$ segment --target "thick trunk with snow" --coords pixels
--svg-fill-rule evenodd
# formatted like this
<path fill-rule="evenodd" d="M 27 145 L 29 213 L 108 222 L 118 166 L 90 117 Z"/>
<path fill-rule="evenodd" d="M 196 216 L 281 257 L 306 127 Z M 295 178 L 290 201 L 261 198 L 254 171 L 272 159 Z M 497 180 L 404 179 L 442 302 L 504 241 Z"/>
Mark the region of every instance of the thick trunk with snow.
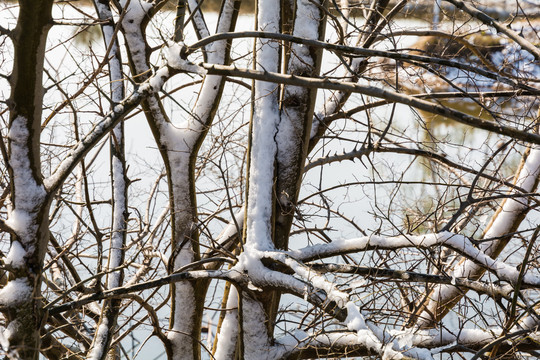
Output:
<path fill-rule="evenodd" d="M 274 178 L 276 170 L 277 140 L 276 138 L 280 121 L 279 108 L 279 98 L 281 90 L 278 84 L 256 80 L 253 84 L 252 101 L 252 110 L 250 126 L 250 142 L 248 162 L 247 203 L 246 213 L 245 244 L 243 255 L 245 271 L 258 271 L 262 264 L 257 252 L 274 249 L 275 245 L 273 240 L 274 202 Z M 268 345 L 270 333 L 273 326 L 274 310 L 276 302 L 275 293 L 265 292 L 256 297 L 246 300 L 249 311 L 245 311 L 242 306 L 242 321 L 244 326 L 257 324 L 261 334 L 253 339 L 254 333 L 243 327 L 240 334 L 241 348 L 241 355 L 247 358 L 254 358 L 256 353 L 265 349 L 256 347 L 256 343 L 264 347 Z M 274 40 L 256 39 L 254 44 L 255 64 L 255 69 L 273 72 L 280 72 L 281 46 Z M 256 2 L 257 6 L 256 30 L 278 33 L 281 31 L 281 2 L 277 0 L 265 1 L 261 0 Z"/>
<path fill-rule="evenodd" d="M 40 154 L 40 135 L 43 93 L 42 79 L 45 49 L 48 31 L 51 25 L 51 13 L 52 1 L 41 1 L 37 4 L 29 0 L 20 2 L 20 13 L 16 27 L 12 35 L 14 47 L 14 67 L 10 78 L 11 92 L 9 107 L 8 157 L 10 176 L 10 200 L 7 224 L 11 229 L 11 246 L 5 262 L 8 267 L 9 281 L 0 292 L 0 300 L 1 310 L 6 320 L 6 329 L 2 329 L 1 337 L 9 347 L 9 352 L 12 356 L 24 359 L 38 359 L 40 346 L 40 333 L 43 326 L 44 315 L 42 310 L 41 291 L 43 261 L 48 241 L 48 213 L 50 202 L 42 181 Z"/>
<path fill-rule="evenodd" d="M 179 123 L 173 123 L 168 117 L 158 96 L 151 96 L 141 103 L 163 158 L 167 172 L 172 228 L 172 255 L 169 261 L 169 271 L 174 272 L 200 258 L 198 234 L 195 227 L 197 215 L 195 193 L 194 174 L 197 151 L 213 119 L 219 103 L 224 84 L 224 77 L 208 75 L 204 79 L 197 102 L 192 114 Z M 172 346 L 173 358 L 200 358 L 200 333 L 205 293 L 208 285 L 208 281 L 192 281 L 172 284 L 171 322 L 168 337 Z M 152 12 L 151 5 L 143 1 L 128 5 L 132 12 L 128 12 L 123 22 L 125 34 L 130 51 L 128 55 L 134 71 L 140 75 L 141 81 L 148 77 L 150 69 L 148 47 L 144 39 L 147 18 Z M 235 1 L 225 1 L 219 17 L 217 32 L 233 31 L 240 4 Z M 229 56 L 229 44 L 225 41 L 219 41 L 210 46 L 208 56 L 213 63 L 222 64 L 227 63 Z M 198 31 L 208 36 L 206 26 L 198 11 L 195 16 Z M 175 61 L 174 57 L 180 54 L 170 54 L 170 61 Z M 174 51 L 179 48 L 172 47 L 170 51 Z"/>
<path fill-rule="evenodd" d="M 191 167 L 194 143 L 193 138 L 198 135 L 184 125 L 173 125 L 167 115 L 157 94 L 144 99 L 142 106 L 157 143 L 165 165 L 169 189 L 169 199 L 172 230 L 172 253 L 169 263 L 169 271 L 173 272 L 192 262 L 198 258 L 198 246 L 195 228 L 196 207 Z M 182 282 L 171 285 L 172 301 L 170 326 L 168 337 L 174 359 L 195 359 L 200 357 L 199 343 L 202 299 L 197 297 L 197 290 L 193 282 Z M 144 81 L 150 76 L 149 47 L 145 39 L 146 27 L 154 5 L 141 0 L 123 3 L 126 13 L 123 23 L 123 30 L 129 52 L 128 56 L 132 69 L 138 76 L 139 81 Z"/>
<path fill-rule="evenodd" d="M 293 86 L 283 86 L 279 123 L 276 136 L 277 150 L 276 156 L 275 211 L 273 241 L 276 249 L 288 250 L 290 231 L 294 217 L 307 154 L 313 115 L 317 96 L 317 90 Z M 326 7 L 325 2 L 317 3 L 299 0 L 295 4 L 294 20 L 292 34 L 300 38 L 314 40 L 323 40 L 325 33 L 325 17 L 321 9 Z M 290 47 L 286 72 L 291 75 L 316 77 L 319 73 L 323 50 L 292 43 Z M 275 322 L 280 299 L 280 292 L 274 292 L 269 296 L 270 300 L 265 302 L 265 308 L 268 315 L 270 324 Z M 268 329 L 272 334 L 272 326 Z"/>

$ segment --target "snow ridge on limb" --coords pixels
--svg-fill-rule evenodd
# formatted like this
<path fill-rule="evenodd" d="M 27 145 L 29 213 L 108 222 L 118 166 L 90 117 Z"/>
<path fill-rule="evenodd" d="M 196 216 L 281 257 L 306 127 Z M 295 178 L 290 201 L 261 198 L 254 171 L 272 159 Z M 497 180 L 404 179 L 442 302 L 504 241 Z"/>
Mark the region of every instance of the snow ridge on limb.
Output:
<path fill-rule="evenodd" d="M 262 359 L 271 359 L 282 358 L 287 350 L 280 344 L 271 347 L 268 342 L 268 334 L 260 311 L 264 311 L 259 301 L 248 295 L 250 291 L 256 294 L 260 288 L 277 288 L 283 291 L 303 298 L 310 303 L 318 307 L 341 322 L 351 330 L 357 332 L 357 337 L 367 344 L 370 351 L 379 354 L 384 359 L 399 359 L 403 358 L 424 359 L 431 359 L 431 353 L 423 349 L 415 348 L 407 344 L 400 343 L 392 334 L 370 321 L 365 320 L 365 316 L 349 298 L 347 294 L 341 291 L 332 283 L 302 263 L 282 252 L 274 251 L 252 251 L 252 257 L 257 257 L 258 261 L 253 263 L 247 274 L 243 269 L 241 262 L 231 269 L 231 274 L 246 274 L 248 283 L 242 302 L 249 301 L 247 312 L 243 312 L 244 320 L 244 327 L 250 327 L 249 332 L 244 329 L 243 340 L 252 342 L 248 345 L 244 343 L 245 358 L 260 358 L 261 353 L 268 354 Z M 261 259 L 274 261 L 283 264 L 293 271 L 294 275 L 285 274 L 281 272 L 272 270 L 262 264 Z M 251 341 L 253 327 L 260 334 L 267 334 L 263 338 L 259 337 L 256 342 Z M 245 279 L 242 285 L 246 286 Z"/>
<path fill-rule="evenodd" d="M 237 344 L 239 315 L 238 312 L 238 293 L 235 287 L 231 285 L 226 304 L 226 313 L 221 326 L 217 335 L 217 346 L 214 355 L 215 360 L 226 360 L 233 359 L 236 349 Z"/>
<path fill-rule="evenodd" d="M 10 148 L 9 157 L 9 162 L 12 172 L 14 193 L 12 194 L 11 208 L 8 213 L 8 218 L 5 223 L 10 228 L 16 233 L 22 244 L 31 254 L 34 250 L 34 237 L 39 225 L 36 221 L 36 218 L 46 197 L 47 193 L 44 187 L 40 182 L 36 181 L 36 174 L 31 161 L 32 157 L 27 144 L 32 141 L 30 132 L 31 124 L 27 118 L 22 116 L 18 116 L 11 121 L 8 134 L 8 139 Z"/>
<path fill-rule="evenodd" d="M 313 115 L 318 89 L 291 85 L 285 85 L 283 89 L 283 94 L 281 102 L 280 120 L 276 137 L 277 147 L 277 153 L 276 190 L 277 196 L 274 243 L 278 249 L 287 249 L 290 229 L 296 204 L 306 156 L 312 122 Z M 325 17 L 319 8 L 325 6 L 324 1 L 313 2 L 306 0 L 297 0 L 294 26 L 293 31 L 293 37 L 305 41 L 313 40 L 318 41 L 324 38 L 325 28 Z M 290 53 L 286 74 L 315 77 L 319 75 L 323 49 L 293 42 L 290 47 Z"/>
<path fill-rule="evenodd" d="M 6 144 L 2 138 L 2 154 L 4 162 L 2 186 L 11 190 L 2 196 L 6 196 L 7 220 L 2 222 L 2 230 L 8 230 L 11 246 L 6 261 L 9 266 L 3 275 L 9 280 L 0 291 L 0 309 L 5 327 L 1 328 L 2 333 L 0 340 L 8 355 L 15 359 L 38 359 L 40 344 L 40 327 L 44 317 L 43 306 L 40 298 L 42 279 L 42 265 L 49 239 L 49 212 L 51 201 L 50 194 L 43 185 L 42 165 L 40 155 L 42 106 L 44 93 L 43 82 L 44 61 L 48 32 L 52 24 L 52 0 L 44 0 L 39 2 L 20 1 L 16 27 L 10 33 L 13 49 L 7 51 L 13 58 L 11 72 L 9 76 L 10 96 L 5 103 L 9 115 Z M 8 238 L 3 233 L 3 241 Z"/>
<path fill-rule="evenodd" d="M 503 353 L 513 347 L 527 349 L 530 345 L 534 346 L 534 339 L 538 339 L 540 334 L 536 332 L 516 332 L 507 341 L 501 341 L 502 328 L 478 329 L 474 328 L 463 328 L 454 333 L 446 329 L 424 329 L 390 330 L 389 332 L 403 347 L 410 346 L 417 352 L 402 353 L 403 357 L 421 359 L 445 353 L 451 353 L 453 348 L 460 346 L 468 348 L 470 352 L 475 352 L 496 341 L 500 341 Z M 322 333 L 309 333 L 298 331 L 290 335 L 277 339 L 276 350 L 277 358 L 288 358 L 301 353 L 303 357 L 320 357 L 333 350 L 345 352 L 350 356 L 362 356 L 373 355 L 369 338 L 358 336 L 357 332 L 347 331 L 341 331 Z"/>
<path fill-rule="evenodd" d="M 432 359 L 431 353 L 427 350 L 414 348 L 409 344 L 400 342 L 386 330 L 382 329 L 371 321 L 367 321 L 364 314 L 362 314 L 354 302 L 350 301 L 349 296 L 345 293 L 337 289 L 335 285 L 324 278 L 304 264 L 288 256 L 284 253 L 275 253 L 266 255 L 281 262 L 294 271 L 296 275 L 302 278 L 311 288 L 305 287 L 304 292 L 304 297 L 309 301 L 320 307 L 334 316 L 347 326 L 348 329 L 357 333 L 357 338 L 360 339 L 369 351 L 380 354 L 383 359 L 400 359 L 404 358 L 423 359 Z M 288 280 L 282 279 L 284 283 Z"/>
<path fill-rule="evenodd" d="M 279 86 L 270 82 L 256 80 L 254 84 L 254 95 L 251 125 L 251 131 L 249 165 L 249 183 L 247 209 L 246 252 L 249 257 L 249 249 L 262 250 L 269 250 L 273 249 L 271 226 L 272 221 L 273 185 L 277 147 L 275 138 L 279 122 L 279 107 L 278 102 Z M 255 51 L 256 55 L 255 66 L 256 70 L 278 72 L 280 60 L 280 45 L 272 40 L 258 39 L 255 42 Z M 266 31 L 279 32 L 280 10 L 280 2 L 276 0 L 258 1 L 258 12 L 257 25 L 259 29 Z"/>
<path fill-rule="evenodd" d="M 493 241 L 481 242 L 480 251 L 487 256 L 495 258 L 512 238 L 508 234 L 516 230 L 526 215 L 529 209 L 529 201 L 527 197 L 507 198 L 495 214 L 483 236 L 484 239 L 498 239 Z M 464 291 L 448 285 L 438 285 L 434 289 L 426 306 L 422 311 L 417 321 L 417 327 L 428 327 L 440 320 L 461 297 Z M 540 174 L 540 147 L 535 146 L 530 152 L 517 175 L 515 185 L 527 192 L 533 192 L 537 186 Z M 468 259 L 462 259 L 453 272 L 453 277 L 463 277 L 475 280 L 480 278 L 485 270 L 475 262 Z M 534 282 L 531 275 L 526 274 L 524 278 Z M 515 268 L 511 277 L 517 279 Z M 521 194 L 515 189 L 510 192 L 516 194 Z"/>
<path fill-rule="evenodd" d="M 475 247 L 471 241 L 465 236 L 448 232 L 442 232 L 440 233 L 421 235 L 406 235 L 391 237 L 386 237 L 374 235 L 351 239 L 337 240 L 330 243 L 313 245 L 298 250 L 288 251 L 289 255 L 304 262 L 333 256 L 362 251 L 377 249 L 393 250 L 397 249 L 410 247 L 421 248 L 429 248 L 437 245 L 441 245 L 449 248 L 457 252 L 467 258 L 470 263 L 479 268 L 486 269 L 497 275 L 500 279 L 512 283 L 518 282 L 519 271 L 514 267 L 502 261 L 492 258 L 482 250 Z M 540 277 L 535 275 L 525 274 L 523 281 L 524 285 L 536 287 L 540 286 Z"/>
<path fill-rule="evenodd" d="M 282 87 L 280 116 L 275 139 L 277 147 L 276 154 L 275 189 L 273 199 L 274 206 L 273 233 L 273 244 L 278 249 L 287 249 L 294 215 L 303 172 L 313 115 L 318 89 L 287 85 Z M 293 38 L 305 41 L 313 40 L 317 41 L 324 38 L 325 22 L 326 18 L 320 9 L 325 7 L 324 0 L 312 2 L 307 0 L 299 0 L 290 2 L 294 10 Z M 315 77 L 319 75 L 322 56 L 322 48 L 309 46 L 292 41 L 288 50 L 288 58 L 287 65 L 283 72 L 292 75 L 301 75 Z M 263 300 L 266 314 L 270 323 L 275 323 L 281 296 L 276 290 L 267 296 L 268 300 Z M 288 10 L 283 10 L 284 17 L 282 21 L 283 31 L 288 31 L 286 23 Z"/>
<path fill-rule="evenodd" d="M 261 274 L 265 271 L 259 255 L 261 251 L 274 249 L 272 236 L 274 181 L 276 167 L 275 160 L 277 151 L 276 136 L 280 119 L 279 112 L 279 97 L 280 89 L 279 85 L 261 79 L 253 82 L 252 108 L 250 126 L 250 133 L 248 153 L 248 179 L 245 230 L 245 245 L 236 267 L 250 274 Z M 270 335 L 268 331 L 265 310 L 260 300 L 256 300 L 248 295 L 241 294 L 243 328 L 241 334 L 241 356 L 247 359 L 253 359 L 267 352 L 270 345 Z M 280 72 L 280 57 L 281 47 L 279 42 L 257 38 L 254 43 L 254 66 L 257 71 Z M 277 0 L 259 0 L 255 3 L 257 7 L 256 30 L 278 33 L 281 31 L 281 2 Z M 250 325 L 253 329 L 246 329 Z"/>
<path fill-rule="evenodd" d="M 183 241 L 192 237 L 194 216 L 189 176 L 189 166 L 194 134 L 184 124 L 173 124 L 167 116 L 157 95 L 152 95 L 142 101 L 142 106 L 167 169 L 167 178 L 170 190 L 169 199 L 172 221 L 172 240 L 174 256 L 171 260 L 169 272 L 195 260 L 196 254 L 192 241 Z M 198 357 L 199 349 L 194 344 L 198 338 L 195 318 L 196 306 L 194 285 L 187 282 L 180 282 L 172 285 L 172 308 L 170 328 L 167 336 L 170 343 L 173 358 L 180 358 L 184 356 L 191 358 Z M 125 16 L 122 22 L 132 72 L 138 75 L 139 81 L 145 80 L 150 72 L 149 55 L 145 35 L 148 18 L 151 14 L 151 4 L 141 0 L 131 0 L 130 2 L 122 1 L 122 5 Z M 154 74 L 155 81 L 148 80 L 142 87 L 148 87 L 153 91 L 159 90 L 166 78 L 172 75 L 167 66 L 163 66 Z M 174 50 L 169 48 L 168 55 Z"/>

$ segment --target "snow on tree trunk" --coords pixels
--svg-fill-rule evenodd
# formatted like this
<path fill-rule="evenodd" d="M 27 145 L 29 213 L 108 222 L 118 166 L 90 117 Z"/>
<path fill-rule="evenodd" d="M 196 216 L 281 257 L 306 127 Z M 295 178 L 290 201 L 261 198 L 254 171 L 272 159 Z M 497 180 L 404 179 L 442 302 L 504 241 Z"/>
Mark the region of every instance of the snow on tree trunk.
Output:
<path fill-rule="evenodd" d="M 258 273 L 263 270 L 259 251 L 274 250 L 272 229 L 273 215 L 273 202 L 277 144 L 276 136 L 280 119 L 278 99 L 281 88 L 276 84 L 262 81 L 255 81 L 253 85 L 252 110 L 252 116 L 250 126 L 250 144 L 248 162 L 248 178 L 244 252 L 240 256 L 240 266 L 247 272 Z M 251 359 L 264 352 L 269 343 L 268 320 L 261 302 L 266 299 L 255 299 L 242 296 L 241 318 L 244 325 L 240 336 L 244 349 L 243 357 Z M 279 42 L 257 38 L 254 47 L 255 61 L 254 65 L 256 70 L 274 72 L 279 72 L 281 49 Z M 262 31 L 280 33 L 280 0 L 262 0 L 257 2 L 257 10 L 256 29 Z M 246 326 L 256 326 L 256 333 L 251 329 L 246 329 Z"/>
<path fill-rule="evenodd" d="M 275 160 L 277 149 L 276 139 L 277 129 L 280 120 L 278 100 L 280 91 L 279 86 L 273 83 L 261 81 L 254 81 L 252 117 L 251 121 L 248 180 L 248 197 L 246 214 L 247 218 L 246 227 L 246 251 L 249 255 L 249 249 L 264 250 L 274 249 L 271 228 L 273 213 L 272 205 L 273 201 L 273 182 L 275 170 Z M 281 46 L 275 41 L 258 38 L 255 42 L 255 69 L 260 71 L 279 72 Z M 257 2 L 257 29 L 261 31 L 278 33 L 280 29 L 280 2 L 276 0 L 262 1 Z"/>
<path fill-rule="evenodd" d="M 243 359 L 248 360 L 271 360 L 270 352 L 271 348 L 270 339 L 266 324 L 267 321 L 263 307 L 260 301 L 252 298 L 248 295 L 244 295 L 241 300 L 242 322 L 242 331 Z"/>
<path fill-rule="evenodd" d="M 231 286 L 226 303 L 226 313 L 218 335 L 217 336 L 217 346 L 214 355 L 215 360 L 226 360 L 233 359 L 237 348 L 238 328 L 239 323 L 238 306 L 238 293 L 235 287 Z"/>
<path fill-rule="evenodd" d="M 124 149 L 124 127 L 122 121 L 113 130 L 110 136 L 112 189 L 112 200 L 113 204 L 112 215 L 112 222 L 110 238 L 110 248 L 106 270 L 108 271 L 106 289 L 121 287 L 123 280 L 123 270 L 119 268 L 123 264 L 128 215 L 128 201 L 127 176 Z M 124 99 L 125 93 L 123 83 L 123 76 L 121 56 L 118 40 L 114 35 L 115 24 L 109 22 L 114 18 L 108 1 L 95 0 L 94 4 L 99 18 L 103 21 L 102 30 L 106 49 L 111 48 L 108 61 L 111 92 L 111 110 Z M 105 300 L 102 306 L 102 311 L 92 345 L 88 355 L 88 359 L 102 360 L 108 357 L 115 359 L 116 348 L 109 349 L 116 326 L 121 304 L 121 299 Z"/>
<path fill-rule="evenodd" d="M 193 176 L 197 149 L 202 141 L 217 109 L 224 83 L 224 78 L 220 76 L 205 76 L 193 113 L 185 121 L 174 125 L 167 116 L 157 95 L 148 98 L 141 103 L 160 149 L 167 171 L 173 233 L 172 241 L 173 249 L 169 271 L 174 271 L 200 258 L 197 232 L 195 227 L 196 215 L 195 190 Z M 181 282 L 172 284 L 172 304 L 170 329 L 168 336 L 173 348 L 174 358 L 200 358 L 199 339 L 206 282 Z M 147 51 L 148 47 L 144 40 L 145 16 L 149 16 L 150 4 L 136 1 L 131 3 L 123 21 L 123 26 L 132 65 L 136 73 L 143 74 L 150 70 Z M 218 32 L 232 31 L 239 7 L 234 1 L 227 1 L 222 8 L 218 24 Z M 227 41 L 220 41 L 213 44 L 209 57 L 214 63 L 223 64 L 228 60 Z M 171 46 L 166 59 L 172 64 L 178 63 L 178 46 Z M 145 11 L 134 11 L 130 17 L 130 9 L 134 6 Z"/>
<path fill-rule="evenodd" d="M 283 92 L 283 98 L 277 137 L 277 175 L 276 192 L 278 197 L 277 201 L 276 230 L 275 240 L 277 249 L 287 249 L 287 243 L 303 171 L 303 167 L 306 157 L 317 90 L 294 86 L 285 86 Z M 320 40 L 324 38 L 325 21 L 318 7 L 324 5 L 302 0 L 298 0 L 297 3 L 293 35 L 301 38 L 313 40 Z M 287 72 L 292 75 L 303 76 L 318 76 L 322 54 L 321 50 L 294 43 L 292 43 Z"/>
<path fill-rule="evenodd" d="M 10 201 L 6 224 L 12 229 L 11 248 L 5 260 L 9 273 L 8 283 L 0 292 L 0 308 L 6 320 L 7 326 L 2 335 L 9 354 L 15 358 L 28 359 L 38 359 L 40 346 L 40 332 L 43 325 L 43 315 L 42 304 L 40 300 L 43 262 L 49 234 L 48 212 L 50 205 L 50 199 L 43 186 L 40 157 L 40 135 L 43 93 L 42 79 L 45 49 L 48 31 L 51 25 L 52 0 L 42 1 L 37 4 L 29 0 L 19 2 L 20 8 L 18 22 L 13 34 L 14 46 L 14 67 L 10 78 L 11 90 L 11 100 L 9 104 L 8 154 L 10 185 Z"/>
<path fill-rule="evenodd" d="M 152 95 L 141 103 L 146 116 L 160 149 L 167 171 L 167 176 L 169 187 L 169 201 L 171 209 L 172 238 L 173 250 L 169 266 L 170 272 L 194 261 L 197 255 L 196 240 L 194 230 L 195 205 L 190 174 L 190 159 L 193 146 L 193 133 L 185 126 L 174 126 L 168 118 L 157 95 Z M 198 343 L 199 335 L 196 316 L 197 310 L 197 303 L 193 284 L 189 282 L 172 283 L 172 299 L 170 329 L 168 335 L 175 359 L 187 359 L 198 358 L 200 350 Z M 145 40 L 146 17 L 151 9 L 153 4 L 138 0 L 124 3 L 126 15 L 122 22 L 124 34 L 129 51 L 128 56 L 134 72 L 140 74 L 140 82 L 148 77 L 150 68 L 149 63 L 148 45 Z"/>
<path fill-rule="evenodd" d="M 277 150 L 276 178 L 275 191 L 275 212 L 273 241 L 276 248 L 287 250 L 290 230 L 293 220 L 307 152 L 313 115 L 318 90 L 295 86 L 284 86 L 279 119 L 278 131 L 276 136 Z M 320 40 L 324 39 L 325 18 L 318 7 L 324 7 L 325 3 L 315 3 L 302 0 L 297 0 L 295 8 L 293 31 L 293 35 L 303 39 Z M 286 73 L 298 76 L 318 76 L 322 57 L 322 50 L 295 43 L 291 43 Z M 263 301 L 270 325 L 274 322 L 277 313 L 280 297 L 280 293 L 276 291 L 268 294 L 268 300 Z M 272 325 L 268 330 L 272 335 Z"/>

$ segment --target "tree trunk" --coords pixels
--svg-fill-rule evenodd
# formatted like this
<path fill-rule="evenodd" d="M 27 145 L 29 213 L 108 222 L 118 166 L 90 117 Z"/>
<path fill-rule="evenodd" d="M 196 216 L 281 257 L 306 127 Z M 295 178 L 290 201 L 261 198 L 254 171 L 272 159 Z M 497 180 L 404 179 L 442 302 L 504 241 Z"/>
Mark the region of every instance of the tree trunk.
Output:
<path fill-rule="evenodd" d="M 49 232 L 48 212 L 50 205 L 50 200 L 43 186 L 40 159 L 40 137 L 43 93 L 42 78 L 47 34 L 52 24 L 51 13 L 53 0 L 38 1 L 21 0 L 18 22 L 12 36 L 14 47 L 14 67 L 10 78 L 11 88 L 11 96 L 8 104 L 10 112 L 8 143 L 8 152 L 10 180 L 10 200 L 7 224 L 12 230 L 11 247 L 5 263 L 10 271 L 8 284 L 0 291 L 0 302 L 7 324 L 7 330 L 3 333 L 10 345 L 11 355 L 23 359 L 38 359 L 40 346 L 40 330 L 44 322 L 41 297 L 41 275 Z"/>

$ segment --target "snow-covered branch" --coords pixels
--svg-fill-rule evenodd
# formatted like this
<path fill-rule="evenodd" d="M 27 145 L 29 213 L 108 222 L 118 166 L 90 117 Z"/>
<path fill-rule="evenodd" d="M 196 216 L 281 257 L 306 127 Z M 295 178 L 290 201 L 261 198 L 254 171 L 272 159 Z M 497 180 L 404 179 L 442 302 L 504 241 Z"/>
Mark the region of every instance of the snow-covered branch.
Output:
<path fill-rule="evenodd" d="M 153 91 L 153 87 L 149 86 L 142 89 L 142 91 L 136 91 L 118 104 L 109 114 L 99 120 L 87 134 L 72 149 L 65 157 L 65 158 L 51 175 L 43 181 L 48 192 L 54 192 L 61 186 L 63 182 L 71 173 L 76 166 L 93 147 L 106 135 L 128 114 L 139 105 L 141 101 Z"/>
<path fill-rule="evenodd" d="M 125 153 L 125 140 L 123 123 L 119 122 L 113 129 L 110 136 L 111 146 L 111 155 L 112 219 L 109 254 L 106 268 L 107 274 L 107 288 L 117 288 L 123 284 L 124 272 L 122 267 L 125 257 L 125 243 L 127 233 L 128 213 L 128 182 Z M 120 298 L 103 302 L 102 311 L 94 337 L 88 358 L 95 360 L 103 360 L 109 356 L 109 349 L 116 327 L 121 304 Z M 111 89 L 111 108 L 114 109 L 124 98 L 125 94 L 120 47 L 116 36 L 114 24 L 105 23 L 102 28 L 106 48 L 111 47 L 109 63 L 109 69 Z M 109 3 L 102 3 L 96 0 L 94 4 L 100 20 L 105 21 L 113 18 Z"/>
<path fill-rule="evenodd" d="M 393 250 L 412 247 L 426 249 L 438 245 L 447 247 L 457 252 L 482 268 L 487 269 L 495 274 L 502 280 L 515 284 L 518 280 L 519 272 L 516 268 L 509 265 L 499 260 L 493 259 L 477 248 L 467 237 L 449 232 L 443 232 L 439 233 L 422 235 L 405 235 L 390 237 L 375 235 L 352 239 L 336 240 L 330 243 L 310 246 L 297 250 L 288 251 L 291 256 L 305 262 L 340 255 L 363 251 L 379 249 L 382 250 Z M 540 277 L 532 274 L 526 274 L 524 278 L 524 285 L 535 287 L 540 286 Z M 467 277 L 467 273 L 461 273 L 455 277 Z"/>
<path fill-rule="evenodd" d="M 404 346 L 415 346 L 417 351 L 415 358 L 431 358 L 438 354 L 451 353 L 458 349 L 473 353 L 485 348 L 490 344 L 494 342 L 501 344 L 500 351 L 504 353 L 514 347 L 525 352 L 535 349 L 534 341 L 540 334 L 535 332 L 521 331 L 502 336 L 502 329 L 498 328 L 487 329 L 469 328 L 464 328 L 457 332 L 451 332 L 447 330 L 422 330 L 416 329 L 391 331 L 395 339 Z M 368 356 L 374 354 L 369 337 L 361 336 L 357 333 L 344 331 L 330 331 L 320 334 L 299 331 L 278 340 L 275 351 L 281 359 L 288 359 L 294 356 L 307 359 L 316 356 L 343 354 L 350 356 Z M 485 351 L 489 351 L 488 347 Z"/>
<path fill-rule="evenodd" d="M 515 288 L 509 284 L 502 285 L 491 282 L 474 281 L 464 278 L 458 278 L 447 276 L 399 270 L 342 264 L 322 263 L 310 263 L 309 267 L 317 272 L 326 273 L 354 274 L 370 278 L 386 278 L 392 281 L 411 282 L 452 285 L 457 287 L 461 287 L 473 290 L 480 294 L 484 294 L 496 298 L 503 298 L 510 299 L 510 295 Z"/>
<path fill-rule="evenodd" d="M 486 239 L 496 239 L 482 243 L 478 251 L 486 258 L 491 256 L 496 258 L 512 237 L 512 233 L 518 228 L 529 208 L 527 196 L 506 199 L 494 215 L 483 236 Z M 449 299 L 456 301 L 462 296 L 452 286 L 442 285 L 435 288 L 426 309 L 421 317 L 421 325 L 425 325 L 436 319 L 445 315 Z M 516 185 L 526 191 L 533 191 L 537 186 L 540 175 L 540 148 L 534 147 L 529 153 L 516 177 Z M 484 272 L 483 262 L 476 262 L 476 256 L 467 260 L 463 259 L 453 270 L 453 277 L 469 277 L 473 279 L 479 278 Z M 513 281 L 517 280 L 517 270 L 511 270 Z M 529 282 L 525 280 L 524 284 L 532 285 L 536 282 L 529 277 Z M 521 194 L 515 190 L 511 191 L 515 194 Z"/>

